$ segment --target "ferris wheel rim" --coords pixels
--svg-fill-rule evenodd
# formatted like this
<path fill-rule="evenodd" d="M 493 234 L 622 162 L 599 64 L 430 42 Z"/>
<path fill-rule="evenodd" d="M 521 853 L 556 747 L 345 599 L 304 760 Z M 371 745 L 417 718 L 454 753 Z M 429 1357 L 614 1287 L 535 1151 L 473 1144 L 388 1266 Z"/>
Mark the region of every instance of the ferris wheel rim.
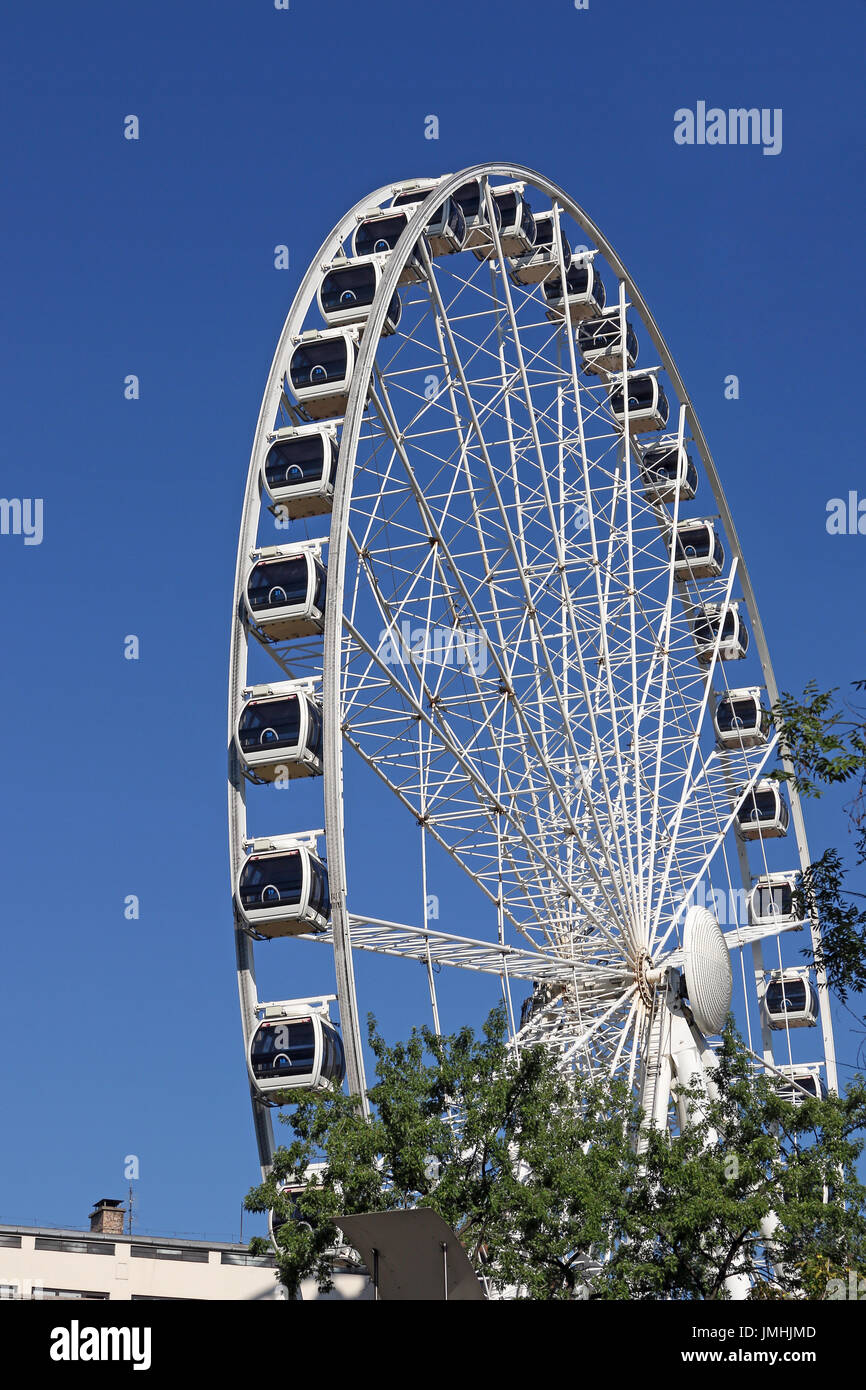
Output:
<path fill-rule="evenodd" d="M 263 441 L 270 430 L 275 412 L 277 389 L 283 382 L 279 367 L 295 328 L 306 312 L 315 294 L 318 264 L 341 245 L 359 213 L 373 200 L 387 196 L 389 184 L 362 198 L 340 218 L 323 241 L 294 296 L 275 347 L 262 398 L 247 471 L 236 560 L 232 607 L 228 693 L 228 747 L 229 751 L 228 804 L 230 880 L 233 892 L 245 834 L 244 789 L 234 750 L 234 726 L 247 669 L 247 635 L 240 616 L 249 550 L 255 540 L 259 510 L 255 503 L 260 502 L 259 463 Z M 244 931 L 235 914 L 234 932 L 240 1009 L 245 1049 L 255 1025 L 257 998 L 252 938 Z M 250 1094 L 262 1172 L 268 1171 L 274 1150 L 274 1135 L 270 1108 L 263 1104 L 250 1083 Z"/>
<path fill-rule="evenodd" d="M 481 163 L 439 179 L 425 193 L 391 253 L 367 319 L 342 421 L 341 454 L 345 466 L 338 471 L 331 515 L 324 642 L 323 693 L 325 751 L 324 800 L 334 923 L 335 960 L 343 952 L 345 978 L 341 986 L 338 963 L 338 990 L 351 1091 L 364 1095 L 363 1057 L 352 966 L 351 923 L 348 909 L 342 788 L 343 740 L 339 717 L 340 675 L 339 666 L 349 518 L 359 439 L 380 336 L 388 306 L 413 249 L 437 209 L 470 179 L 504 178 L 536 188 L 571 217 L 594 242 L 628 292 L 681 403 L 732 550 L 768 697 L 775 704 L 778 689 L 753 589 L 729 506 L 703 430 L 676 363 L 644 298 L 616 252 L 592 219 L 561 187 L 525 166 L 508 163 Z M 400 185 L 397 181 L 361 199 L 338 223 L 311 263 L 287 316 L 269 375 L 252 452 L 244 504 L 247 532 L 242 528 L 235 582 L 234 627 L 241 627 L 238 612 L 249 545 L 263 438 L 269 432 L 268 401 L 276 402 L 286 349 L 312 302 L 322 263 L 344 241 L 359 214 L 380 204 Z M 791 807 L 801 864 L 808 863 L 808 846 L 797 789 L 789 787 Z M 824 1027 L 824 1049 L 828 1080 L 835 1079 L 832 1033 Z M 230 738 L 239 689 L 237 670 L 233 663 L 230 684 Z M 236 834 L 232 840 L 233 867 L 238 850 Z M 817 977 L 824 1004 L 827 983 Z"/>

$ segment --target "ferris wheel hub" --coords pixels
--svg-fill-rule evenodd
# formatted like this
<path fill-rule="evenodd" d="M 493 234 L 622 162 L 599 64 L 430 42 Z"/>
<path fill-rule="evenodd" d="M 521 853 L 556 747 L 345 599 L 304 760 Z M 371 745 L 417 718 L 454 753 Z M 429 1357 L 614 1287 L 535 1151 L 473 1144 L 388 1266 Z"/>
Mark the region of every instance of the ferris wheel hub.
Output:
<path fill-rule="evenodd" d="M 650 953 L 642 949 L 637 955 L 634 962 L 634 975 L 640 997 L 646 1008 L 651 1008 L 656 990 L 664 975 L 664 971 L 654 967 Z"/>
<path fill-rule="evenodd" d="M 692 906 L 686 914 L 683 933 L 686 988 L 693 1016 L 700 1030 L 709 1036 L 721 1033 L 731 1002 L 733 987 L 733 978 L 727 942 L 715 916 L 704 907 Z"/>

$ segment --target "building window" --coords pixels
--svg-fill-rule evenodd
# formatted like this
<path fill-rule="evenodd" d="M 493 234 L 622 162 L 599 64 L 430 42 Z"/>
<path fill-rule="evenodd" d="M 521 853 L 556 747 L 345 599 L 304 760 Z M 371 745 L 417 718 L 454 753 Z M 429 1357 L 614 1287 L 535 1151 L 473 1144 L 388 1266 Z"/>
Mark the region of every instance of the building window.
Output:
<path fill-rule="evenodd" d="M 270 1268 L 276 1268 L 275 1260 L 268 1256 L 259 1256 L 240 1252 L 222 1251 L 220 1258 L 221 1264 L 229 1266 L 248 1266 Z"/>
<path fill-rule="evenodd" d="M 33 1298 L 69 1300 L 102 1301 L 108 1300 L 110 1295 L 106 1292 L 42 1287 L 40 1294 L 32 1294 Z"/>
<path fill-rule="evenodd" d="M 131 1301 L 209 1301 L 207 1300 L 170 1296 L 131 1294 Z"/>
<path fill-rule="evenodd" d="M 139 1244 L 131 1244 L 131 1258 L 169 1260 L 200 1263 L 208 1263 L 209 1250 L 192 1247 L 163 1247 Z"/>
<path fill-rule="evenodd" d="M 0 1247 L 7 1248 L 13 1248 L 20 1249 L 22 1243 L 20 1235 L 4 1234 L 0 1233 Z"/>
<path fill-rule="evenodd" d="M 81 1254 L 115 1256 L 115 1244 L 111 1242 L 100 1242 L 88 1240 L 36 1236 L 35 1241 L 35 1249 Z"/>

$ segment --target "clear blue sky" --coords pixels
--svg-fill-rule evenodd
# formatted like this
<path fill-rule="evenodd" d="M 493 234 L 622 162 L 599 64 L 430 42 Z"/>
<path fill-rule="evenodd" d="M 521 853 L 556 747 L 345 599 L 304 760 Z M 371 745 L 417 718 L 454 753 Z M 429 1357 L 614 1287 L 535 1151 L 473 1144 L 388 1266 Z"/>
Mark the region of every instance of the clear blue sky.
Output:
<path fill-rule="evenodd" d="M 124 1196 L 123 1155 L 140 1156 L 139 1221 L 151 1231 L 236 1235 L 241 1197 L 257 1174 L 235 993 L 225 826 L 225 695 L 229 614 L 238 518 L 251 437 L 276 336 L 306 263 L 342 210 L 378 184 L 502 157 L 538 168 L 566 187 L 606 231 L 652 305 L 693 396 L 732 504 L 783 688 L 865 677 L 863 606 L 866 536 L 827 536 L 826 501 L 866 487 L 861 438 L 863 284 L 862 4 L 732 0 L 724 6 L 596 0 L 580 13 L 569 0 L 421 6 L 390 0 L 368 6 L 293 0 L 287 13 L 262 0 L 75 6 L 49 1 L 6 13 L 0 61 L 3 163 L 2 495 L 44 498 L 44 543 L 0 536 L 4 626 L 0 686 L 5 727 L 0 834 L 3 952 L 0 1220 L 78 1225 L 99 1196 Z M 783 151 L 675 145 L 674 110 L 707 106 L 783 108 Z M 406 1032 L 415 1000 L 389 973 L 378 1010 L 388 1031 Z M 815 849 L 841 835 L 839 801 L 826 800 L 809 815 Z M 856 1045 L 841 1015 L 840 1058 L 851 1064 Z M 141 660 L 123 660 L 123 637 L 140 636 Z M 290 246 L 291 270 L 274 270 L 273 246 Z M 140 376 L 141 400 L 123 400 L 126 374 Z M 124 920 L 124 896 L 140 895 L 140 921 Z M 140 141 L 123 139 L 124 116 L 140 116 Z M 439 142 L 423 139 L 426 115 L 439 116 Z M 740 400 L 723 399 L 727 374 L 740 377 Z M 323 987 L 312 971 L 294 992 Z"/>

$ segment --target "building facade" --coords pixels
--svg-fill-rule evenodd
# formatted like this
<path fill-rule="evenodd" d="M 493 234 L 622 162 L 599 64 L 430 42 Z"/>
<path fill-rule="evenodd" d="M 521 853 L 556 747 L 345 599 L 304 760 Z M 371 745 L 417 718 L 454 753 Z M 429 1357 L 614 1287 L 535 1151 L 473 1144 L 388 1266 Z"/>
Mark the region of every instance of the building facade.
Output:
<path fill-rule="evenodd" d="M 124 1233 L 124 1210 L 119 1202 L 103 1198 L 91 1214 L 89 1231 L 23 1226 L 0 1225 L 0 1298 L 22 1300 L 39 1299 L 141 1301 L 164 1300 L 286 1300 L 286 1289 L 277 1281 L 275 1262 L 268 1256 L 254 1256 L 241 1244 L 174 1238 L 164 1238 Z M 340 1300 L 372 1297 L 368 1274 L 339 1263 L 334 1269 L 335 1291 L 326 1297 Z M 322 1298 L 314 1281 L 306 1281 L 301 1294 L 306 1301 Z"/>

